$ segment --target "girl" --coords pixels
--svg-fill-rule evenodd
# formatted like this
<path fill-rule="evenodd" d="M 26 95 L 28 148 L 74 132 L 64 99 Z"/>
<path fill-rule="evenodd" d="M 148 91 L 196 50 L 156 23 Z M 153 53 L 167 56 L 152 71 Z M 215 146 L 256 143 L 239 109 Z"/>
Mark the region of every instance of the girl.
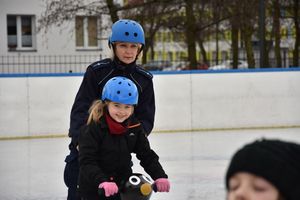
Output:
<path fill-rule="evenodd" d="M 155 152 L 151 149 L 146 135 L 141 125 L 133 115 L 134 109 L 138 102 L 138 91 L 136 85 L 129 79 L 119 76 L 111 79 L 106 83 L 103 89 L 101 100 L 96 100 L 92 105 L 89 111 L 90 113 L 86 128 L 80 133 L 79 140 L 79 162 L 80 166 L 79 181 L 79 193 L 82 199 L 86 200 L 105 199 L 108 197 L 118 200 L 120 199 L 119 190 L 132 173 L 131 164 L 131 153 L 136 153 L 137 157 L 141 162 L 141 165 L 145 170 L 155 181 L 158 192 L 168 192 L 170 187 L 168 177 L 164 171 L 158 160 L 159 158 Z M 105 196 L 100 196 L 97 194 L 98 188 L 104 189 Z"/>
<path fill-rule="evenodd" d="M 230 200 L 300 200 L 300 145 L 294 143 L 277 140 L 264 139 L 256 141 L 245 146 L 241 149 L 233 156 L 226 175 L 227 199 Z"/>

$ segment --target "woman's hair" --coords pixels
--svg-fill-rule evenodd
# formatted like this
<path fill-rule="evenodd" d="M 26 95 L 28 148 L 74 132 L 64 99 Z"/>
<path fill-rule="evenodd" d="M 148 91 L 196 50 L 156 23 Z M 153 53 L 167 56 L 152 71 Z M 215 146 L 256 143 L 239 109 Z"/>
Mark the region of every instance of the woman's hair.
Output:
<path fill-rule="evenodd" d="M 89 112 L 89 116 L 87 121 L 87 125 L 88 125 L 92 122 L 100 123 L 99 122 L 99 121 L 101 117 L 103 114 L 103 109 L 106 104 L 106 103 L 101 100 L 95 100 L 92 104 L 88 111 Z"/>

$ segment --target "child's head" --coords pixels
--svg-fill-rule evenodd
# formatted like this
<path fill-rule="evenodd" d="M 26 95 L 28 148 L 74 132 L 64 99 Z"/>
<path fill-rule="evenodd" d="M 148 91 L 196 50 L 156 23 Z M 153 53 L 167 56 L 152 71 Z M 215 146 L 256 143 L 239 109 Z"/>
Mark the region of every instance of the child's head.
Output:
<path fill-rule="evenodd" d="M 145 40 L 144 33 L 143 29 L 141 25 L 135 21 L 126 19 L 121 19 L 114 23 L 112 27 L 112 31 L 108 42 L 109 42 L 109 46 L 112 47 L 112 48 L 115 58 L 126 64 L 129 64 L 135 62 L 143 48 L 145 44 Z"/>
<path fill-rule="evenodd" d="M 228 192 L 227 196 L 228 200 L 246 199 L 251 200 L 300 200 L 300 145 L 294 143 L 275 140 L 262 139 L 246 145 L 235 153 L 231 161 L 226 174 L 226 187 Z"/>
<path fill-rule="evenodd" d="M 120 123 L 123 122 L 131 116 L 134 110 L 134 106 L 138 103 L 138 90 L 134 82 L 129 79 L 124 77 L 119 76 L 111 79 L 106 83 L 103 89 L 102 96 L 102 101 L 106 101 L 109 114 L 114 120 Z"/>
<path fill-rule="evenodd" d="M 92 105 L 89 110 L 90 115 L 87 123 L 88 125 L 92 121 L 98 122 L 103 113 L 104 106 L 107 106 L 107 109 L 111 117 L 116 121 L 120 123 L 124 122 L 127 119 L 131 116 L 134 111 L 134 106 L 137 105 L 139 95 L 138 90 L 134 82 L 129 79 L 125 77 L 118 76 L 110 79 L 105 85 L 102 92 L 101 100 L 96 100 Z"/>
<path fill-rule="evenodd" d="M 138 95 L 138 90 L 134 82 L 129 79 L 125 77 L 119 76 L 110 79 L 105 85 L 102 92 L 101 100 L 104 101 L 110 101 L 122 104 L 132 105 L 136 105 L 138 103 L 138 99 L 139 93 Z"/>

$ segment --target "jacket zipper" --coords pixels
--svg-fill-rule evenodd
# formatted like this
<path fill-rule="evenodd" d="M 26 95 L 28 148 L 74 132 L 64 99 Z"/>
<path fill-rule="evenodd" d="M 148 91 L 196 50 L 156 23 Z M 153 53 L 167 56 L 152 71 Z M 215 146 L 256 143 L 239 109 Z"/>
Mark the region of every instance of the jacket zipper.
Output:
<path fill-rule="evenodd" d="M 142 93 L 143 91 L 142 86 L 137 82 L 139 81 L 136 81 L 132 75 L 131 73 L 130 76 L 135 83 L 137 85 L 138 85 L 141 91 Z"/>
<path fill-rule="evenodd" d="M 98 82 L 98 85 L 100 85 L 107 77 L 111 75 L 114 70 L 113 68 L 103 79 Z"/>

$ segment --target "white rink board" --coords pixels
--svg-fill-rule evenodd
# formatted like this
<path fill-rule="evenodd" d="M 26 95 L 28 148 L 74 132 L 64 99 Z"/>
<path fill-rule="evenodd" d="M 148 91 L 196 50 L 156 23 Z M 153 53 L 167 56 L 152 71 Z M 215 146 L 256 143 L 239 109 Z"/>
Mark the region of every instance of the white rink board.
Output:
<path fill-rule="evenodd" d="M 259 72 L 257 73 L 211 73 L 164 75 L 158 75 L 154 77 L 156 96 L 157 112 L 155 126 L 155 130 L 176 130 L 238 128 L 271 127 L 286 126 L 300 126 L 300 104 L 298 103 L 300 99 L 300 72 Z"/>
<path fill-rule="evenodd" d="M 65 134 L 68 132 L 69 124 L 69 118 L 71 109 L 77 90 L 79 87 L 82 77 L 35 77 L 23 78 L 17 77 L 19 78 L 0 78 L 0 137 L 30 136 L 35 135 Z"/>
<path fill-rule="evenodd" d="M 154 74 L 154 80 L 156 103 L 157 110 L 154 131 L 173 131 L 207 129 L 238 128 L 272 127 L 291 126 L 300 126 L 300 71 L 275 71 L 271 72 L 227 73 Z M 41 135 L 67 134 L 69 126 L 69 118 L 72 105 L 83 76 L 52 76 L 48 77 L 0 77 L 0 137 L 30 136 Z"/>

